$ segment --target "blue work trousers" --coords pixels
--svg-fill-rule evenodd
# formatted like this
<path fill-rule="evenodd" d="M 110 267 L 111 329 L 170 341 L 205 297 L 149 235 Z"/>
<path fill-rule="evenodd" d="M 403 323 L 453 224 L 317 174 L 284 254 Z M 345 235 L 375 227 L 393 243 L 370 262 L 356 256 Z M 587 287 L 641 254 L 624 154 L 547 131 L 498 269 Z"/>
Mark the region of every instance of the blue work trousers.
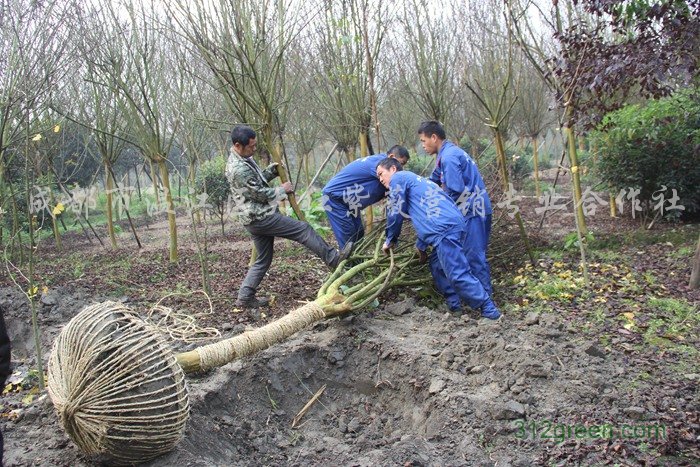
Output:
<path fill-rule="evenodd" d="M 448 305 L 451 310 L 459 310 L 462 301 L 475 310 L 479 310 L 484 303 L 489 299 L 489 295 L 479 280 L 472 272 L 467 256 L 466 238 L 469 233 L 460 229 L 450 232 L 435 246 L 429 258 L 431 271 L 437 288 L 444 296 Z"/>
<path fill-rule="evenodd" d="M 357 216 L 354 216 L 347 204 L 333 197 L 329 197 L 326 203 L 326 212 L 331 228 L 338 243 L 340 251 L 350 241 L 356 242 L 364 236 L 364 228 L 361 216 L 358 209 Z"/>

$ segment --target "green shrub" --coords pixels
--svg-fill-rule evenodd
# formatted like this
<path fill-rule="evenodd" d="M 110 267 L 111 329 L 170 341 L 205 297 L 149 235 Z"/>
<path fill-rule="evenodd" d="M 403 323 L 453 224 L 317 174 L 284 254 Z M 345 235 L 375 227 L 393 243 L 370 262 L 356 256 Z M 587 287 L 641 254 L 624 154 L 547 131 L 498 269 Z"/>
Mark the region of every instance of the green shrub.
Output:
<path fill-rule="evenodd" d="M 601 157 L 597 166 L 600 175 L 613 191 L 618 192 L 632 188 L 640 190 L 638 198 L 646 210 L 656 209 L 662 194 L 666 200 L 664 214 L 675 189 L 679 198 L 676 204 L 684 206 L 686 214 L 700 212 L 700 96 L 697 89 L 678 92 L 670 97 L 648 102 L 645 106 L 631 105 L 606 115 L 599 129 L 591 133 L 591 138 L 600 149 Z M 672 215 L 679 215 L 681 211 L 667 211 Z M 663 192 L 664 185 L 668 190 Z"/>
<path fill-rule="evenodd" d="M 195 190 L 197 194 L 207 193 L 206 203 L 212 206 L 218 214 L 223 226 L 223 219 L 226 209 L 227 201 L 229 197 L 231 188 L 225 173 L 226 159 L 221 155 L 205 162 L 201 165 L 195 178 Z"/>

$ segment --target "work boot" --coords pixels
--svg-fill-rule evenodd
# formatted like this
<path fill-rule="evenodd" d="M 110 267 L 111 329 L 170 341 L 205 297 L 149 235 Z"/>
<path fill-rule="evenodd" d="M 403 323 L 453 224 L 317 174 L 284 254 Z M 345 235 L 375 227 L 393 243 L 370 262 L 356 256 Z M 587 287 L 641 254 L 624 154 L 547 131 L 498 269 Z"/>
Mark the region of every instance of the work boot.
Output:
<path fill-rule="evenodd" d="M 501 318 L 502 315 L 495 305 L 493 301 L 489 298 L 481 307 L 481 317 L 493 320 L 497 320 Z"/>
<path fill-rule="evenodd" d="M 254 309 L 263 307 L 267 307 L 269 305 L 270 299 L 266 297 L 257 298 L 253 297 L 246 300 L 238 299 L 236 300 L 235 305 L 236 307 L 244 309 Z"/>
<path fill-rule="evenodd" d="M 349 240 L 345 245 L 339 252 L 339 254 L 334 261 L 333 261 L 328 265 L 331 270 L 335 270 L 340 262 L 344 261 L 346 259 L 351 255 L 355 245 L 355 243 Z"/>

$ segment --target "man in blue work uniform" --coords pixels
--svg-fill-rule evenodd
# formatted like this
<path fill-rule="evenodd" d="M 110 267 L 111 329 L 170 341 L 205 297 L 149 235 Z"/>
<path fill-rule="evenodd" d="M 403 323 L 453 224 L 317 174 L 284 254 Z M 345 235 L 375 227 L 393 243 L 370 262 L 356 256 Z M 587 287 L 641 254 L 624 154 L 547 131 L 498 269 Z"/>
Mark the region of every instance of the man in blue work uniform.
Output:
<path fill-rule="evenodd" d="M 426 121 L 420 125 L 418 132 L 422 146 L 427 153 L 437 155 L 435 168 L 429 179 L 438 184 L 457 205 L 465 219 L 467 227 L 467 256 L 473 275 L 479 279 L 489 296 L 493 294 L 489 266 L 486 255 L 488 248 L 492 219 L 492 208 L 485 184 L 476 164 L 465 151 L 447 139 L 443 126 L 438 121 Z M 436 286 L 442 293 L 447 284 L 436 279 Z M 431 268 L 437 267 L 437 259 L 431 256 Z M 454 302 L 448 305 L 459 307 Z"/>
<path fill-rule="evenodd" d="M 361 215 L 361 210 L 376 203 L 385 197 L 386 191 L 377 178 L 376 169 L 379 162 L 387 157 L 396 158 L 403 166 L 409 161 L 409 151 L 403 146 L 395 145 L 385 154 L 373 155 L 354 161 L 347 165 L 332 178 L 323 189 L 324 201 L 324 208 L 330 224 L 340 249 L 349 241 L 356 242 L 364 236 L 364 228 Z"/>
<path fill-rule="evenodd" d="M 380 162 L 377 168 L 377 175 L 381 183 L 390 190 L 387 211 L 386 239 L 383 248 L 385 253 L 395 245 L 400 234 L 404 217 L 410 217 L 418 238 L 416 246 L 422 262 L 427 261 L 426 249 L 428 245 L 432 246 L 438 267 L 430 269 L 436 281 L 440 280 L 444 286 L 444 295 L 449 303 L 463 301 L 476 310 L 480 310 L 482 317 L 495 320 L 500 318 L 501 314 L 479 280 L 472 274 L 466 256 L 466 226 L 463 215 L 453 201 L 434 183 L 411 172 L 402 171 L 402 167 L 396 160 L 387 158 Z"/>

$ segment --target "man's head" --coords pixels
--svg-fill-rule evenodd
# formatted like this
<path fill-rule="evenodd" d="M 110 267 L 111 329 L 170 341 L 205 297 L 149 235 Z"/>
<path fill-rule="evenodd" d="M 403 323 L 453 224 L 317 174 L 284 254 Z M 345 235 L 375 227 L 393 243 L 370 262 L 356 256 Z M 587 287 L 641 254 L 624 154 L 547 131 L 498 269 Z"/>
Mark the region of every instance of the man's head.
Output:
<path fill-rule="evenodd" d="M 404 147 L 400 145 L 395 145 L 389 149 L 387 153 L 388 157 L 398 160 L 402 166 L 405 166 L 408 161 L 410 157 L 408 150 Z"/>
<path fill-rule="evenodd" d="M 388 157 L 379 162 L 376 171 L 377 176 L 384 187 L 388 189 L 391 179 L 396 172 L 403 170 L 402 164 L 395 158 Z"/>
<path fill-rule="evenodd" d="M 255 131 L 251 127 L 244 125 L 235 125 L 231 132 L 231 138 L 234 150 L 242 157 L 248 158 L 254 154 L 257 146 L 256 135 Z"/>
<path fill-rule="evenodd" d="M 443 142 L 446 138 L 446 134 L 442 124 L 436 121 L 432 120 L 422 122 L 418 129 L 418 133 L 423 149 L 429 154 L 437 154 Z"/>

